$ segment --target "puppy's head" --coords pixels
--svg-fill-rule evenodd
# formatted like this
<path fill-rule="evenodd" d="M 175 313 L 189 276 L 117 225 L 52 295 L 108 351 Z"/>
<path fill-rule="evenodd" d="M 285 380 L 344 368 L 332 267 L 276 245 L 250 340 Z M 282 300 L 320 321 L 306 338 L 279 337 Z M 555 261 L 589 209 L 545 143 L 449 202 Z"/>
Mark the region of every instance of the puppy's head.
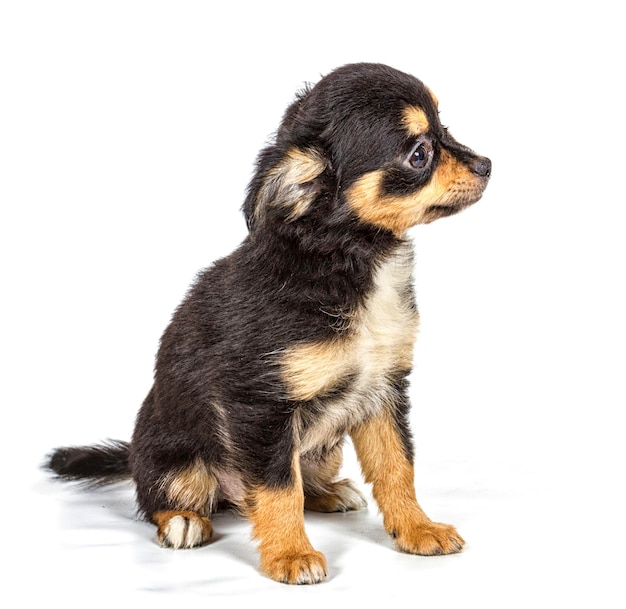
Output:
<path fill-rule="evenodd" d="M 282 224 L 314 218 L 323 223 L 348 219 L 402 236 L 410 227 L 456 213 L 477 201 L 486 187 L 491 171 L 491 162 L 458 143 L 439 122 L 435 95 L 416 78 L 380 64 L 354 64 L 339 68 L 321 80 L 315 87 L 305 90 L 288 109 L 277 132 L 275 143 L 261 152 L 243 209 L 250 229 L 276 222 Z"/>

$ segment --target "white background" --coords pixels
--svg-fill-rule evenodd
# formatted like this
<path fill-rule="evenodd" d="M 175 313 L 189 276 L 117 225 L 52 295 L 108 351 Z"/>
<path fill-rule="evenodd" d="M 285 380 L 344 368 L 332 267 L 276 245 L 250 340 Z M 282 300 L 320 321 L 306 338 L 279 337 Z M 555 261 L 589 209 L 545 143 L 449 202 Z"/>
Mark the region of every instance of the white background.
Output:
<path fill-rule="evenodd" d="M 28 2 L 0 3 L 0 193 L 2 476 L 3 593 L 22 607 L 46 601 L 78 607 L 137 601 L 151 606 L 206 605 L 223 596 L 277 605 L 398 601 L 422 606 L 543 607 L 563 606 L 624 607 L 624 348 L 626 337 L 624 318 L 624 44 L 617 2 L 604 2 L 359 2 L 206 2 Z M 329 559 L 329 580 L 319 586 L 287 587 L 261 576 L 247 523 L 225 514 L 215 518 L 216 542 L 200 550 L 172 552 L 156 546 L 152 526 L 135 520 L 132 486 L 85 494 L 49 480 L 37 467 L 52 446 L 130 437 L 135 413 L 149 388 L 159 336 L 197 271 L 232 250 L 246 234 L 240 207 L 255 158 L 298 89 L 340 65 L 355 61 L 381 61 L 420 77 L 439 97 L 442 120 L 459 140 L 493 160 L 493 178 L 482 201 L 463 214 L 412 230 L 417 252 L 416 284 L 422 320 L 412 387 L 418 497 L 431 518 L 455 524 L 468 543 L 462 555 L 429 558 L 401 555 L 385 536 L 373 501 L 365 512 L 343 515 L 306 514 L 310 537 Z M 368 493 L 349 449 L 345 469 Z"/>

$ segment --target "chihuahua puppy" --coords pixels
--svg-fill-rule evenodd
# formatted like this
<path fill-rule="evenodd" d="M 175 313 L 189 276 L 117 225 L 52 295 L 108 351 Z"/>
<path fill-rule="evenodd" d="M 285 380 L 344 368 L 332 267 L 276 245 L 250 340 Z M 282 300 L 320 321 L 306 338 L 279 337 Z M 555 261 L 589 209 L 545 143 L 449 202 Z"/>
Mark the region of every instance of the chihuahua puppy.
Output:
<path fill-rule="evenodd" d="M 457 213 L 479 200 L 490 177 L 491 162 L 457 142 L 439 122 L 436 97 L 420 80 L 384 65 L 364 63 L 342 66 L 299 94 L 285 113 L 272 144 L 260 152 L 243 207 L 249 233 L 237 250 L 200 274 L 162 336 L 156 360 L 154 383 L 138 414 L 131 441 L 55 449 L 46 465 L 61 478 L 102 484 L 133 477 L 139 513 L 156 525 L 159 543 L 172 548 L 190 548 L 207 543 L 212 535 L 211 513 L 221 504 L 233 506 L 249 518 L 260 553 L 261 571 L 281 583 L 304 584 L 321 582 L 327 575 L 326 557 L 312 547 L 304 527 L 304 509 L 326 512 L 357 510 L 366 502 L 353 482 L 339 478 L 344 438 L 351 437 L 364 476 L 383 515 L 385 528 L 403 552 L 430 556 L 459 552 L 465 543 L 453 526 L 431 521 L 416 501 L 407 386 L 419 318 L 412 289 L 413 252 L 406 233 L 411 227 Z"/>

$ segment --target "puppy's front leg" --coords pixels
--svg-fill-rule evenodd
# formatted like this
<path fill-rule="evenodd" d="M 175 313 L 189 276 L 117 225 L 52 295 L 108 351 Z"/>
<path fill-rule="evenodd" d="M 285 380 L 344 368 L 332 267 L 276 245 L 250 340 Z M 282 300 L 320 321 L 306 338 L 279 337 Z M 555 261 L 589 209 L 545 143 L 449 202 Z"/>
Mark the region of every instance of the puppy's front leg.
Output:
<path fill-rule="evenodd" d="M 416 498 L 414 486 L 414 468 L 400 434 L 398 423 L 390 412 L 384 411 L 376 417 L 367 421 L 354 430 L 351 435 L 366 481 L 373 484 L 373 494 L 383 515 L 384 525 L 388 533 L 394 538 L 399 549 L 412 554 L 433 555 L 455 553 L 461 551 L 464 541 L 453 526 L 432 522 L 419 505 Z"/>
<path fill-rule="evenodd" d="M 253 535 L 259 542 L 259 549 L 261 557 L 261 568 L 269 577 L 280 582 L 294 584 L 305 584 L 318 583 L 326 578 L 327 566 L 325 556 L 313 548 L 307 536 L 304 525 L 304 494 L 298 453 L 293 457 L 290 481 L 287 485 L 278 487 L 266 485 L 257 486 L 251 493 L 249 503 L 249 516 L 253 526 Z"/>

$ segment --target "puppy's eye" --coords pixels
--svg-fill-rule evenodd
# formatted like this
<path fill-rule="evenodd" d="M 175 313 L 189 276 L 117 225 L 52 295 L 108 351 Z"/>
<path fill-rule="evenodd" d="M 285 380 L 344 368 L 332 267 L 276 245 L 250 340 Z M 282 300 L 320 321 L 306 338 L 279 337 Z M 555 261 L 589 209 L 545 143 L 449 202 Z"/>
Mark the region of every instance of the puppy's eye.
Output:
<path fill-rule="evenodd" d="M 407 160 L 409 164 L 413 169 L 420 170 L 424 169 L 431 163 L 433 149 L 431 143 L 425 140 L 419 142 L 412 152 Z"/>

